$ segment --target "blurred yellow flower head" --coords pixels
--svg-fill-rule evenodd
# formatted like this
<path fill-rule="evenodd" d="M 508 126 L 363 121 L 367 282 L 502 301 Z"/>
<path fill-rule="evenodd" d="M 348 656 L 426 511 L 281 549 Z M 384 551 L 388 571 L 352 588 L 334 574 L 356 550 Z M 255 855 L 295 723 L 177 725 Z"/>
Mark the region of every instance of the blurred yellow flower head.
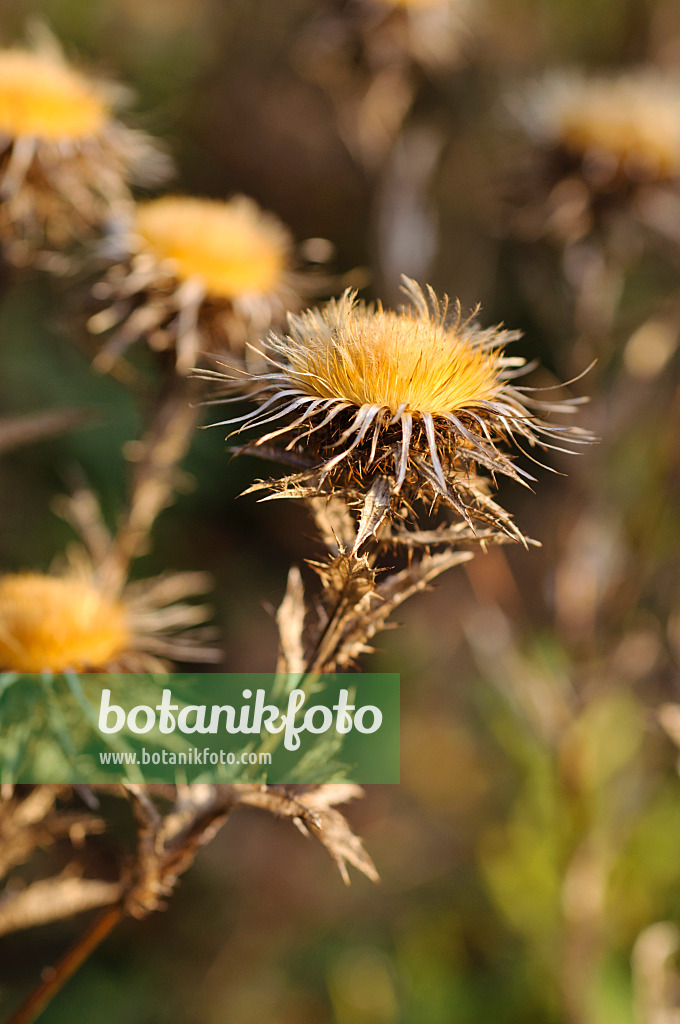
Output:
<path fill-rule="evenodd" d="M 86 77 L 68 66 L 52 54 L 46 55 L 18 49 L 0 51 L 0 133 L 12 136 L 35 136 L 53 140 L 64 139 L 80 139 L 103 130 L 110 113 L 108 105 Z"/>
<path fill-rule="evenodd" d="M 170 661 L 215 661 L 219 652 L 205 644 L 205 634 L 192 628 L 206 621 L 210 613 L 205 605 L 186 603 L 183 599 L 203 593 L 210 586 L 207 577 L 200 573 L 176 573 L 128 584 L 121 590 L 103 585 L 94 569 L 79 551 L 79 562 L 60 575 L 25 572 L 0 576 L 0 671 L 36 672 L 89 671 L 158 671 L 166 669 Z"/>
<path fill-rule="evenodd" d="M 142 248 L 147 249 L 160 261 L 169 261 L 176 276 L 182 280 L 197 278 L 204 284 L 206 292 L 217 297 L 231 300 L 244 295 L 265 294 L 279 287 L 288 262 L 292 239 L 288 231 L 277 218 L 264 212 L 252 201 L 242 196 L 223 202 L 195 198 L 170 196 L 139 204 L 136 209 L 133 230 L 139 237 Z"/>
<path fill-rule="evenodd" d="M 129 221 L 115 227 L 113 236 L 104 246 L 116 250 L 116 262 L 96 286 L 93 294 L 107 305 L 88 320 L 93 335 L 112 331 L 94 361 L 99 370 L 109 370 L 130 345 L 143 337 L 156 351 L 175 350 L 177 370 L 184 374 L 194 367 L 201 352 L 244 355 L 248 341 L 258 340 L 271 325 L 285 323 L 285 312 L 301 308 L 301 295 L 310 288 L 306 276 L 294 269 L 293 236 L 275 215 L 262 210 L 255 201 L 242 195 L 223 201 L 181 196 L 169 196 L 136 204 Z"/>
<path fill-rule="evenodd" d="M 170 163 L 149 137 L 120 123 L 112 112 L 120 97 L 120 90 L 90 78 L 67 64 L 54 40 L 45 49 L 34 51 L 19 49 L 0 50 L 0 189 L 3 201 L 0 207 L 0 239 L 5 259 L 20 266 L 35 262 L 55 271 L 66 265 L 56 253 L 90 237 L 130 202 L 129 183 L 156 184 L 168 176 Z"/>
<path fill-rule="evenodd" d="M 114 661 L 127 647 L 130 637 L 126 611 L 122 603 L 103 594 L 91 581 L 77 577 L 59 577 L 29 572 L 0 577 L 0 669 L 27 672 L 78 670 L 105 666 Z"/>
<path fill-rule="evenodd" d="M 653 71 L 641 70 L 613 76 L 588 78 L 574 74 L 554 74 L 535 84 L 522 102 L 520 114 L 527 128 L 540 141 L 559 146 L 577 156 L 607 159 L 632 176 L 675 178 L 680 172 L 680 81 Z"/>

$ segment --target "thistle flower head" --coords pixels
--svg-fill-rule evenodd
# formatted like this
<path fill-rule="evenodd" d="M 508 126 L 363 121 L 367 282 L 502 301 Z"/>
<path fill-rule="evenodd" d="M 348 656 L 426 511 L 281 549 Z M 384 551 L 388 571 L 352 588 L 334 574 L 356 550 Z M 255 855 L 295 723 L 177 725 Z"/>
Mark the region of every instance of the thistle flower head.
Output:
<path fill-rule="evenodd" d="M 178 370 L 185 372 L 194 365 L 199 351 L 243 353 L 247 341 L 259 336 L 274 322 L 283 322 L 286 310 L 299 308 L 305 285 L 304 277 L 293 270 L 293 241 L 290 232 L 277 217 L 260 209 L 254 201 L 242 195 L 225 202 L 188 197 L 172 196 L 137 204 L 126 230 L 114 243 L 118 250 L 116 263 L 96 287 L 96 296 L 108 304 L 88 322 L 94 334 L 114 329 L 97 358 L 96 365 L 105 370 L 136 340 L 144 335 L 155 349 L 176 349 Z"/>
<path fill-rule="evenodd" d="M 255 449 L 281 440 L 300 457 L 307 457 L 311 468 L 306 477 L 332 489 L 352 486 L 381 475 L 389 483 L 393 496 L 401 492 L 407 504 L 428 493 L 436 501 L 443 500 L 469 519 L 472 515 L 497 522 L 509 529 L 508 518 L 490 499 L 476 477 L 477 466 L 524 481 L 532 477 L 513 462 L 505 450 L 509 441 L 548 448 L 565 435 L 566 428 L 550 425 L 537 417 L 537 412 L 570 411 L 569 401 L 553 405 L 539 402 L 510 381 L 527 369 L 524 359 L 506 355 L 505 346 L 519 335 L 499 328 L 483 329 L 471 320 L 447 319 L 447 301 L 439 302 L 431 288 L 426 295 L 416 283 L 406 279 L 405 291 L 411 304 L 399 313 L 363 304 L 350 292 L 322 308 L 289 318 L 290 334 L 270 336 L 272 371 L 253 378 L 257 407 L 245 416 L 222 423 L 237 423 L 256 432 Z M 574 430 L 566 432 L 567 440 L 585 440 Z"/>
<path fill-rule="evenodd" d="M 608 77 L 602 76 L 588 78 L 574 74 L 554 74 L 537 83 L 520 104 L 520 117 L 528 130 L 539 142 L 560 148 L 572 156 L 610 162 L 613 170 L 633 178 L 672 179 L 680 175 L 680 93 L 677 80 L 656 72 L 640 70 Z"/>
<path fill-rule="evenodd" d="M 104 98 L 87 78 L 52 55 L 46 55 L 18 49 L 0 51 L 0 133 L 13 137 L 38 137 L 54 140 L 80 140 L 101 131 L 110 117 L 110 110 Z"/>
<path fill-rule="evenodd" d="M 242 196 L 223 202 L 195 198 L 170 196 L 137 205 L 133 230 L 139 237 L 143 249 L 147 249 L 160 261 L 168 261 L 179 280 L 198 279 L 203 283 L 207 294 L 228 300 L 250 295 L 265 295 L 280 288 L 289 259 L 292 240 L 288 231 L 277 218 L 260 210 L 255 203 Z"/>
<path fill-rule="evenodd" d="M 110 663 L 128 646 L 130 636 L 125 609 L 120 602 L 107 597 L 88 581 L 76 577 L 62 578 L 30 572 L 0 577 L 0 668 L 23 672 L 37 672 L 47 669 L 58 671 L 69 669 L 81 670 Z"/>
<path fill-rule="evenodd" d="M 114 116 L 118 90 L 86 76 L 65 62 L 54 40 L 45 51 L 14 49 L 0 50 L 0 189 L 4 198 L 0 212 L 0 236 L 8 261 L 22 265 L 41 253 L 60 249 L 89 235 L 112 215 L 112 211 L 129 199 L 128 182 L 155 183 L 167 176 L 168 162 L 144 134 L 125 127 Z"/>
<path fill-rule="evenodd" d="M 180 599 L 204 591 L 206 580 L 199 574 L 179 574 L 127 585 L 120 595 L 102 586 L 94 572 L 82 564 L 60 575 L 25 572 L 0 576 L 0 670 L 21 672 L 110 670 L 153 671 L 167 667 L 164 658 L 183 660 L 214 660 L 215 651 L 194 645 L 191 635 L 181 632 L 186 628 L 204 621 L 208 613 L 204 606 L 177 603 Z"/>

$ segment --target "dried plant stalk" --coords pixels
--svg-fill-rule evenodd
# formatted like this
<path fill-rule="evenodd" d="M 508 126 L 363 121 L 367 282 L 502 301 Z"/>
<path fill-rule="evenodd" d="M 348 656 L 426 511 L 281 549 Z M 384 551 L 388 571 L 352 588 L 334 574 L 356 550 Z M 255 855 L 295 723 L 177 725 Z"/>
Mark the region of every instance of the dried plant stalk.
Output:
<path fill-rule="evenodd" d="M 252 806 L 292 820 L 303 833 L 318 839 L 334 860 L 347 884 L 349 863 L 375 882 L 378 878 L 374 864 L 335 805 L 361 796 L 361 789 L 354 785 L 315 785 L 297 793 L 286 788 L 252 784 L 214 786 L 199 784 L 177 787 L 132 785 L 115 788 L 130 800 L 137 828 L 137 844 L 133 859 L 126 864 L 118 880 L 110 882 L 63 875 L 56 878 L 38 881 L 0 904 L 0 934 L 51 921 L 103 905 L 112 904 L 77 941 L 10 1018 L 7 1024 L 30 1024 L 111 931 L 127 916 L 139 919 L 165 907 L 182 874 L 190 867 L 200 849 L 212 840 L 238 806 Z M 39 786 L 24 800 L 13 798 L 14 813 L 30 818 L 37 816 L 40 807 L 52 807 L 58 795 L 54 787 Z M 63 811 L 64 823 L 57 814 L 61 832 L 68 831 L 69 813 Z M 45 833 L 35 834 L 34 850 Z"/>
<path fill-rule="evenodd" d="M 37 441 L 53 437 L 88 424 L 96 416 L 92 409 L 67 409 L 51 409 L 14 417 L 0 417 L 0 454 Z"/>
<path fill-rule="evenodd" d="M 279 664 L 290 670 L 319 672 L 351 669 L 396 608 L 447 569 L 471 558 L 470 549 L 510 540 L 529 543 L 507 512 L 490 496 L 498 474 L 525 485 L 534 478 L 513 459 L 507 447 L 562 450 L 593 440 L 585 430 L 554 425 L 547 417 L 556 412 L 573 412 L 578 398 L 559 402 L 536 399 L 533 389 L 514 382 L 531 368 L 523 358 L 505 355 L 505 346 L 519 337 L 517 332 L 479 327 L 472 316 L 464 320 L 458 303 L 449 317 L 449 298 L 438 299 L 433 289 L 403 278 L 407 305 L 397 312 L 359 302 L 352 291 L 320 308 L 289 316 L 289 334 L 268 336 L 268 368 L 252 373 L 197 371 L 197 375 L 223 387 L 244 388 L 255 404 L 250 413 L 220 421 L 256 435 L 241 451 L 260 452 L 298 470 L 295 474 L 256 483 L 249 491 L 268 491 L 268 497 L 301 499 L 308 504 L 327 552 L 325 560 L 310 562 L 322 585 L 320 598 L 307 602 L 300 576 L 293 572 L 277 618 L 281 639 Z M 421 529 L 421 522 L 442 508 L 458 518 Z M 406 558 L 404 569 L 393 563 Z"/>
<path fill-rule="evenodd" d="M 130 562 L 145 551 L 150 533 L 157 516 L 170 501 L 180 479 L 178 467 L 189 447 L 197 418 L 197 410 L 191 399 L 195 398 L 195 388 L 184 377 L 173 375 L 169 376 L 157 400 L 149 427 L 141 440 L 128 445 L 128 454 L 134 464 L 129 501 L 125 517 L 118 530 L 114 546 L 115 571 L 125 574 Z"/>

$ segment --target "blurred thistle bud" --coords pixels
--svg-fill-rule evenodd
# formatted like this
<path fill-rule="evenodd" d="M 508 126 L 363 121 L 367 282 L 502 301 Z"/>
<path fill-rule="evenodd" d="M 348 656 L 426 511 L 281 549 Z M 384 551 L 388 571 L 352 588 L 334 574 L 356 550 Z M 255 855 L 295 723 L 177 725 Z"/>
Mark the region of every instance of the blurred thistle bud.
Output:
<path fill-rule="evenodd" d="M 155 351 L 175 350 L 177 371 L 184 374 L 194 366 L 200 352 L 245 355 L 247 342 L 259 339 L 271 325 L 284 325 L 287 311 L 301 308 L 304 297 L 313 293 L 312 276 L 298 270 L 292 234 L 276 216 L 261 209 L 253 200 L 241 195 L 226 201 L 170 196 L 137 204 L 129 218 L 104 243 L 103 254 L 115 260 L 92 291 L 96 300 L 106 306 L 88 320 L 92 334 L 109 333 L 94 363 L 100 370 L 108 370 L 135 341 L 144 338 Z"/>
<path fill-rule="evenodd" d="M 159 183 L 169 176 L 170 162 L 145 133 L 122 125 L 113 115 L 123 90 L 89 77 L 67 64 L 53 39 L 37 50 L 11 49 L 0 50 L 0 235 L 5 259 L 17 266 L 37 262 L 52 270 L 60 267 L 54 252 L 90 237 L 128 200 L 130 183 L 150 185 Z"/>
<path fill-rule="evenodd" d="M 458 305 L 451 321 L 447 319 L 448 303 L 406 277 L 404 289 L 410 304 L 398 313 L 358 302 L 351 290 L 322 308 L 289 317 L 289 335 L 269 335 L 270 370 L 246 377 L 256 406 L 250 413 L 215 425 L 237 424 L 257 436 L 246 449 L 307 466 L 295 476 L 269 482 L 270 489 L 289 492 L 291 496 L 340 492 L 352 501 L 374 488 L 379 477 L 387 506 L 407 517 L 419 500 L 431 509 L 441 503 L 454 509 L 470 525 L 477 520 L 518 539 L 524 539 L 509 517 L 489 496 L 489 480 L 477 475 L 479 470 L 504 475 L 524 484 L 535 479 L 505 452 L 509 442 L 521 447 L 563 450 L 563 443 L 580 444 L 591 439 L 585 430 L 549 424 L 539 416 L 553 412 L 573 412 L 578 399 L 544 403 L 532 396 L 533 389 L 514 384 L 514 379 L 531 369 L 523 358 L 507 356 L 504 348 L 520 334 L 498 328 L 483 329 L 471 318 L 462 321 Z"/>

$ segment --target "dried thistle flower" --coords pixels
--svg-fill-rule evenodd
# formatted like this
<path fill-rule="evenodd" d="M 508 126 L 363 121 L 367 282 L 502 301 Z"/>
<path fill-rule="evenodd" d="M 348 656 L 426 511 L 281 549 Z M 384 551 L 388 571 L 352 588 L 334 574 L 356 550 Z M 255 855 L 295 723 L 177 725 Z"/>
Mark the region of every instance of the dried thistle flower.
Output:
<path fill-rule="evenodd" d="M 119 593 L 104 585 L 86 559 L 81 559 L 59 574 L 24 572 L 0 576 L 0 670 L 31 673 L 46 671 L 159 671 L 167 667 L 167 659 L 182 661 L 216 661 L 217 652 L 201 645 L 201 638 L 190 628 L 208 619 L 209 611 L 205 606 L 187 603 L 183 599 L 205 592 L 208 587 L 206 575 L 198 573 L 179 573 L 127 584 Z"/>
<path fill-rule="evenodd" d="M 301 38 L 298 48 L 297 62 L 303 73 L 327 94 L 335 109 L 343 140 L 353 156 L 371 172 L 375 172 L 387 158 L 400 134 L 418 91 L 423 72 L 448 72 L 463 62 L 473 23 L 478 19 L 482 0 L 368 0 L 354 0 L 354 2 L 338 4 L 324 11 Z"/>
<path fill-rule="evenodd" d="M 243 353 L 247 341 L 259 337 L 273 323 L 284 323 L 286 310 L 299 308 L 305 288 L 305 277 L 294 270 L 293 238 L 281 221 L 243 195 L 224 202 L 180 196 L 170 196 L 138 204 L 126 229 L 106 244 L 117 250 L 115 263 L 94 289 L 95 297 L 109 304 L 88 321 L 93 334 L 115 329 L 97 356 L 94 364 L 106 371 L 129 346 L 144 335 L 156 350 L 175 349 L 178 372 L 186 373 L 194 364 L 199 351 Z"/>
<path fill-rule="evenodd" d="M 123 126 L 113 115 L 118 90 L 88 77 L 67 64 L 54 42 L 41 50 L 8 49 L 0 51 L 0 185 L 3 201 L 0 211 L 0 239 L 4 245 L 6 258 L 18 265 L 26 264 L 41 250 L 61 249 L 93 233 L 128 196 L 127 182 L 154 183 L 167 176 L 167 160 L 144 133 Z"/>
<path fill-rule="evenodd" d="M 552 73 L 511 99 L 510 106 L 536 148 L 534 167 L 520 179 L 516 203 L 522 210 L 518 227 L 534 238 L 538 234 L 555 235 L 561 242 L 573 242 L 606 225 L 620 209 L 629 215 L 646 191 L 676 187 L 680 172 L 680 92 L 676 78 L 646 68 L 614 75 L 586 77 L 577 73 Z"/>
<path fill-rule="evenodd" d="M 351 290 L 322 308 L 289 317 L 290 334 L 269 336 L 271 372 L 249 376 L 257 406 L 251 412 L 218 425 L 237 424 L 258 434 L 250 448 L 271 450 L 271 442 L 288 440 L 282 457 L 289 453 L 307 462 L 308 469 L 283 481 L 272 481 L 270 485 L 304 495 L 304 488 L 366 492 L 377 477 L 386 482 L 394 504 L 409 508 L 419 497 L 450 505 L 467 520 L 478 517 L 518 536 L 507 515 L 489 498 L 487 485 L 475 475 L 478 467 L 524 482 L 534 479 L 505 452 L 506 443 L 563 450 L 555 441 L 584 442 L 586 432 L 548 424 L 536 414 L 573 411 L 575 400 L 552 403 L 539 401 L 529 394 L 532 389 L 512 384 L 513 379 L 530 369 L 523 358 L 505 355 L 505 346 L 519 337 L 518 333 L 495 328 L 483 329 L 470 318 L 462 321 L 459 306 L 451 323 L 447 321 L 448 303 L 406 277 L 404 290 L 411 304 L 398 313 L 358 302 Z"/>
<path fill-rule="evenodd" d="M 551 75 L 528 91 L 522 113 L 526 129 L 541 144 L 559 148 L 579 159 L 598 165 L 602 177 L 608 170 L 610 179 L 619 174 L 632 181 L 677 178 L 680 173 L 680 94 L 677 80 L 649 70 L 640 70 L 609 77 L 603 76 L 588 78 L 572 74 Z"/>

